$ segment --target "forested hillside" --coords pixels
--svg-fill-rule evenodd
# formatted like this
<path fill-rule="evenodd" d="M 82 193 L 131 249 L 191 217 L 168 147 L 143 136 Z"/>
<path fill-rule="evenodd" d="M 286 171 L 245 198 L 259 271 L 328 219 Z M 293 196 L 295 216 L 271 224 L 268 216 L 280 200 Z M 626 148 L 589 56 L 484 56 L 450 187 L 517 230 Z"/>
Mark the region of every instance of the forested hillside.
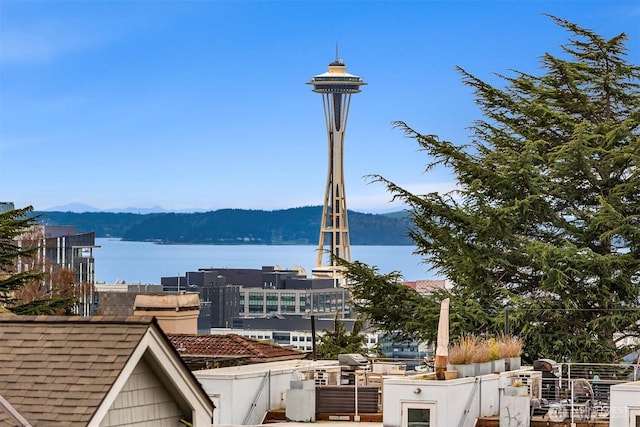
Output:
<path fill-rule="evenodd" d="M 143 214 L 121 213 L 93 212 L 78 213 L 68 212 L 41 211 L 33 214 L 38 216 L 38 223 L 50 225 L 71 225 L 76 226 L 78 232 L 87 232 L 94 231 L 97 237 L 122 237 L 131 228 L 147 220 L 153 216 L 162 214 Z"/>
<path fill-rule="evenodd" d="M 75 225 L 79 232 L 95 231 L 97 237 L 117 237 L 131 241 L 152 241 L 161 243 L 202 244 L 317 244 L 319 235 L 322 207 L 314 206 L 272 211 L 232 209 L 226 209 L 202 213 L 157 213 L 151 214 L 107 213 L 37 212 L 39 222 L 51 225 Z M 404 217 L 396 215 L 367 214 L 349 211 L 349 220 L 351 245 L 408 245 L 413 243 L 407 236 L 410 224 Z"/>

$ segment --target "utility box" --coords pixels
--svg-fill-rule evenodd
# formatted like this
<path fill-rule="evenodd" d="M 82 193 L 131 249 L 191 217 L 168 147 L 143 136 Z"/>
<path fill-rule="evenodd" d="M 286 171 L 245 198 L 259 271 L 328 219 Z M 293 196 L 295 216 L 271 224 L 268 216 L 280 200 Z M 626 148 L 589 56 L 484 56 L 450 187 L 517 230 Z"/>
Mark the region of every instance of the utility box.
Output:
<path fill-rule="evenodd" d="M 316 403 L 315 386 L 314 380 L 305 380 L 301 381 L 290 381 L 290 388 L 286 392 L 286 407 L 285 416 L 288 421 L 299 422 L 315 422 Z"/>

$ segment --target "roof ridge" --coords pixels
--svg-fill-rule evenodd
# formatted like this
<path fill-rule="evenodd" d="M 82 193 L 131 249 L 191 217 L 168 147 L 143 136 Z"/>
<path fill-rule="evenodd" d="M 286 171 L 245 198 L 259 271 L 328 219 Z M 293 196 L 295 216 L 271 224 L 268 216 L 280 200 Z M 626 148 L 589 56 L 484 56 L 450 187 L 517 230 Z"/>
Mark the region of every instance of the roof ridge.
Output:
<path fill-rule="evenodd" d="M 154 316 L 61 316 L 39 315 L 4 315 L 0 314 L 0 323 L 81 323 L 104 324 L 140 324 L 149 325 L 155 322 Z"/>

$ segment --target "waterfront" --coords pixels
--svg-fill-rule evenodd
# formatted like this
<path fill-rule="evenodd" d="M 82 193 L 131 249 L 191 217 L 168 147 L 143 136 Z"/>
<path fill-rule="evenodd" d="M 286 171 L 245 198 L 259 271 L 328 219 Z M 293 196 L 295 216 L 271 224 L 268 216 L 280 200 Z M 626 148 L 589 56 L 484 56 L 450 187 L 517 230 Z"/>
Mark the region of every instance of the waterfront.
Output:
<path fill-rule="evenodd" d="M 279 266 L 283 268 L 298 266 L 304 267 L 309 275 L 315 263 L 317 246 L 311 245 L 287 245 L 277 246 L 255 245 L 163 245 L 146 242 L 130 242 L 117 239 L 97 238 L 96 245 L 101 246 L 93 251 L 96 268 L 96 280 L 100 283 L 113 283 L 123 280 L 127 283 L 143 283 L 160 284 L 160 277 L 169 276 L 184 275 L 186 271 L 196 271 L 200 268 L 212 267 L 217 268 L 260 268 L 264 266 Z M 405 280 L 436 279 L 435 273 L 427 272 L 427 265 L 421 263 L 421 258 L 412 254 L 415 246 L 351 246 L 352 259 L 364 262 L 377 267 L 382 274 L 398 269 L 403 275 Z"/>

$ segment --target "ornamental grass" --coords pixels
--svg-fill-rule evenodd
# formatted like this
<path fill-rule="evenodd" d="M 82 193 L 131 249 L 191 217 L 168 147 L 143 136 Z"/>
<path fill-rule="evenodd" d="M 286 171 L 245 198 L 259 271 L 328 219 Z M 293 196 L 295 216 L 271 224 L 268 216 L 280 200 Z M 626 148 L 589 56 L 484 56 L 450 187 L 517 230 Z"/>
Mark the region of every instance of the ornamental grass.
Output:
<path fill-rule="evenodd" d="M 503 334 L 498 341 L 498 350 L 501 358 L 507 358 L 518 357 L 522 354 L 522 350 L 523 344 L 522 339 L 516 336 Z"/>
<path fill-rule="evenodd" d="M 480 363 L 505 358 L 517 357 L 521 356 L 523 343 L 519 337 L 511 335 L 502 335 L 498 338 L 491 338 L 487 339 L 476 336 L 472 334 L 468 334 L 463 336 L 450 347 L 448 359 L 450 364 L 461 364 Z"/>
<path fill-rule="evenodd" d="M 454 364 L 469 364 L 474 362 L 475 355 L 478 345 L 478 339 L 475 335 L 470 334 L 462 336 L 455 344 L 454 342 L 449 351 L 449 363 Z"/>

